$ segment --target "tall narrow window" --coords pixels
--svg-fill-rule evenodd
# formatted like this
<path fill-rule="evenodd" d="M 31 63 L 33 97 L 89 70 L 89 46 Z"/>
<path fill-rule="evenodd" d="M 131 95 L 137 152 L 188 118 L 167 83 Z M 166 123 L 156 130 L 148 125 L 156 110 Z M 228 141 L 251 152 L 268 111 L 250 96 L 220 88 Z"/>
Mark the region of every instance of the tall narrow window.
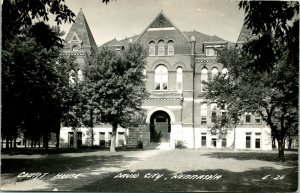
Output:
<path fill-rule="evenodd" d="M 218 75 L 218 69 L 217 68 L 213 68 L 212 71 L 212 79 Z"/>
<path fill-rule="evenodd" d="M 158 55 L 160 56 L 165 55 L 165 44 L 163 40 L 160 40 L 158 43 Z"/>
<path fill-rule="evenodd" d="M 246 148 L 251 148 L 251 132 L 248 133 L 247 131 L 246 136 Z"/>
<path fill-rule="evenodd" d="M 227 140 L 228 139 L 224 138 L 222 140 L 222 147 L 226 147 L 227 145 Z"/>
<path fill-rule="evenodd" d="M 206 147 L 206 133 L 201 133 L 201 145 L 202 147 Z"/>
<path fill-rule="evenodd" d="M 207 105 L 208 104 L 204 103 L 201 105 L 201 124 L 206 124 L 207 122 Z"/>
<path fill-rule="evenodd" d="M 174 42 L 173 41 L 169 41 L 168 44 L 168 55 L 174 55 Z"/>
<path fill-rule="evenodd" d="M 156 67 L 155 72 L 155 90 L 167 90 L 168 88 L 168 71 L 166 67 L 162 65 L 158 65 L 160 66 Z"/>
<path fill-rule="evenodd" d="M 245 123 L 251 123 L 251 114 L 246 114 L 245 117 Z"/>
<path fill-rule="evenodd" d="M 203 81 L 207 82 L 208 80 L 208 73 L 207 75 L 208 72 L 206 68 L 203 68 L 201 72 L 201 89 L 202 91 L 206 91 L 207 89 L 207 85 L 203 84 Z"/>
<path fill-rule="evenodd" d="M 149 56 L 154 56 L 155 54 L 155 42 L 153 41 L 152 40 L 149 44 Z"/>
<path fill-rule="evenodd" d="M 261 133 L 255 133 L 255 148 L 259 148 L 257 149 L 261 148 Z"/>
<path fill-rule="evenodd" d="M 180 67 L 177 68 L 176 83 L 176 87 L 178 91 L 181 91 L 182 89 L 182 68 Z"/>

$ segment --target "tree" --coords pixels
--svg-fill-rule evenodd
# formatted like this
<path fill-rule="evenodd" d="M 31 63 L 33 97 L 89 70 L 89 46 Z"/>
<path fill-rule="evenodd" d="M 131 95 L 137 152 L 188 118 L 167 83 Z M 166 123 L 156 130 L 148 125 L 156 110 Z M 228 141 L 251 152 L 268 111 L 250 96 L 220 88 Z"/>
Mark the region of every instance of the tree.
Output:
<path fill-rule="evenodd" d="M 50 132 L 54 132 L 59 133 L 60 123 L 61 96 L 60 91 L 64 83 L 61 71 L 57 71 L 60 67 L 57 62 L 59 55 L 58 48 L 62 46 L 62 41 L 59 37 L 59 32 L 58 28 L 52 30 L 44 21 L 48 21 L 48 16 L 51 14 L 56 16 L 55 21 L 60 24 L 64 21 L 73 21 L 74 13 L 65 5 L 63 0 L 47 0 L 43 1 L 15 0 L 4 0 L 2 6 L 2 54 L 2 92 L 3 96 L 2 121 L 2 137 L 6 138 L 8 148 L 8 141 L 15 140 L 23 132 L 25 139 L 30 138 L 34 144 L 39 143 L 41 136 L 43 136 L 43 145 L 47 148 Z M 40 22 L 33 22 L 36 18 Z"/>
<path fill-rule="evenodd" d="M 294 65 L 298 65 L 299 57 L 299 1 L 253 1 L 248 0 L 239 2 L 239 8 L 245 10 L 245 18 L 244 23 L 251 31 L 251 39 L 242 47 L 252 58 L 251 62 L 247 63 L 249 67 L 256 71 L 266 71 L 270 72 L 277 62 L 278 57 L 281 57 L 282 52 L 281 45 L 288 44 L 287 48 L 290 62 Z"/>
<path fill-rule="evenodd" d="M 271 132 L 278 142 L 278 156 L 280 160 L 284 161 L 284 152 L 285 140 L 287 136 L 297 131 L 298 127 L 298 75 L 299 67 L 289 63 L 288 52 L 285 44 L 281 47 L 283 55 L 274 63 L 272 72 L 257 72 L 247 67 L 252 60 L 251 56 L 242 50 L 226 49 L 220 52 L 218 60 L 228 68 L 229 76 L 219 75 L 212 81 L 207 83 L 208 87 L 208 91 L 206 94 L 206 98 L 219 103 L 224 103 L 228 105 L 228 111 L 240 115 L 246 112 L 256 113 L 260 115 L 265 123 L 271 128 Z"/>
<path fill-rule="evenodd" d="M 116 133 L 118 125 L 125 125 L 136 112 L 141 110 L 141 106 L 143 101 L 148 95 L 146 91 L 144 81 L 142 81 L 143 77 L 143 71 L 145 64 L 145 56 L 146 58 L 145 50 L 138 44 L 133 43 L 129 45 L 120 53 L 106 47 L 102 47 L 100 51 L 94 51 L 91 56 L 88 57 L 88 64 L 84 70 L 87 83 L 90 87 L 91 96 L 91 100 L 98 105 L 94 105 L 99 111 L 101 115 L 101 122 L 112 124 L 112 135 L 110 151 L 115 151 Z"/>
<path fill-rule="evenodd" d="M 3 50 L 2 62 L 2 92 L 3 96 L 2 121 L 2 136 L 7 138 L 7 142 L 10 139 L 16 139 L 22 131 L 27 139 L 28 138 L 35 142 L 39 142 L 40 137 L 43 136 L 45 146 L 47 149 L 47 143 L 51 131 L 58 131 L 60 126 L 59 121 L 61 102 L 61 89 L 65 84 L 63 74 L 60 67 L 57 62 L 59 54 L 58 50 L 48 50 L 36 42 L 36 40 L 29 36 L 21 36 L 12 40 L 6 50 Z"/>

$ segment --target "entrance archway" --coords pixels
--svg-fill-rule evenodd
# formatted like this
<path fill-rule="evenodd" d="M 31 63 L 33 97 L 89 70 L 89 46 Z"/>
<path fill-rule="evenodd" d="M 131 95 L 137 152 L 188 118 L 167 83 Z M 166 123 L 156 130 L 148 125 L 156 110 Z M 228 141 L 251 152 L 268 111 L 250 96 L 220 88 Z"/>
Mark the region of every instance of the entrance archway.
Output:
<path fill-rule="evenodd" d="M 171 130 L 170 117 L 166 112 L 162 111 L 157 111 L 153 113 L 150 118 L 150 142 L 169 142 L 170 140 L 170 134 Z"/>

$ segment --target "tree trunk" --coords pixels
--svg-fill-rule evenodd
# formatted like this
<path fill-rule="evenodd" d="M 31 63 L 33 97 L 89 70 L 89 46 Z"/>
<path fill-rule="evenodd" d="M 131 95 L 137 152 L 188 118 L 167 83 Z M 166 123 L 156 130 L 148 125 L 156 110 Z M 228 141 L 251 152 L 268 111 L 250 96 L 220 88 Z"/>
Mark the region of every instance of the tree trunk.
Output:
<path fill-rule="evenodd" d="M 47 149 L 48 151 L 48 144 L 49 140 L 48 133 L 45 133 L 43 136 L 43 147 Z"/>
<path fill-rule="evenodd" d="M 17 148 L 17 145 L 16 138 L 14 138 L 14 148 Z"/>
<path fill-rule="evenodd" d="M 14 140 L 10 139 L 10 148 L 13 148 L 13 141 Z"/>
<path fill-rule="evenodd" d="M 73 148 L 77 148 L 77 128 L 74 129 L 73 143 Z"/>
<path fill-rule="evenodd" d="M 277 140 L 278 142 L 278 155 L 279 161 L 280 161 L 284 162 L 285 160 L 284 154 L 285 144 L 283 139 L 279 139 Z"/>
<path fill-rule="evenodd" d="M 27 147 L 27 138 L 25 136 L 24 141 L 25 141 L 24 144 L 26 150 Z"/>
<path fill-rule="evenodd" d="M 114 122 L 112 125 L 112 136 L 111 141 L 110 152 L 116 152 L 115 148 L 116 146 L 116 138 L 117 126 L 118 124 Z"/>
<path fill-rule="evenodd" d="M 94 144 L 94 139 L 93 126 L 91 129 L 91 145 L 93 148 Z"/>
<path fill-rule="evenodd" d="M 60 140 L 60 132 L 59 130 L 56 134 L 56 147 L 59 148 Z"/>
<path fill-rule="evenodd" d="M 293 138 L 289 137 L 288 142 L 288 149 L 291 150 L 292 149 L 291 145 L 292 147 L 292 139 Z"/>
<path fill-rule="evenodd" d="M 9 139 L 10 138 L 6 137 L 6 149 L 9 149 Z"/>

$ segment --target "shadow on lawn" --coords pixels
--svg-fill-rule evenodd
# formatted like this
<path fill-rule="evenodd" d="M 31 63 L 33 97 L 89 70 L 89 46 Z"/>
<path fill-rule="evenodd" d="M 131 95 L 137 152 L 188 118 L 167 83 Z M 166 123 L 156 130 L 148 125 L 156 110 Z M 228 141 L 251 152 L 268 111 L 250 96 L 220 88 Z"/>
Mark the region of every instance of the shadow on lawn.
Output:
<path fill-rule="evenodd" d="M 131 157 L 125 157 L 121 155 L 103 155 L 102 156 L 100 152 L 99 155 L 88 156 L 78 157 L 68 157 L 60 155 L 49 155 L 43 158 L 39 159 L 15 159 L 17 158 L 11 159 L 1 159 L 2 164 L 1 169 L 2 174 L 8 175 L 11 177 L 15 177 L 22 172 L 33 173 L 39 172 L 42 173 L 50 173 L 47 175 L 49 178 L 59 173 L 81 173 L 91 171 L 96 168 L 105 167 L 114 167 L 119 168 L 130 161 L 137 160 L 137 158 Z"/>
<path fill-rule="evenodd" d="M 279 170 L 268 168 L 261 168 L 257 170 L 242 172 L 230 172 L 226 170 L 209 170 L 187 171 L 181 174 L 192 175 L 222 175 L 222 177 L 217 180 L 191 179 L 179 179 L 173 178 L 176 174 L 168 170 L 138 170 L 134 172 L 126 171 L 112 173 L 101 179 L 75 189 L 74 191 L 90 191 L 113 192 L 157 192 L 161 191 L 165 192 L 174 191 L 182 191 L 186 192 L 197 191 L 242 191 L 253 192 L 257 191 L 262 192 L 291 192 L 297 190 L 298 172 L 296 169 L 287 169 Z M 124 174 L 139 174 L 138 178 L 114 178 L 121 173 Z M 155 178 L 145 178 L 157 173 L 164 175 L 155 181 Z M 275 180 L 277 175 L 284 176 L 282 180 Z M 261 179 L 267 175 L 272 175 L 265 179 Z"/>
<path fill-rule="evenodd" d="M 257 152 L 210 152 L 212 153 L 207 153 L 202 155 L 208 156 L 214 158 L 221 159 L 225 159 L 232 158 L 238 160 L 253 160 L 270 161 L 274 162 L 279 161 L 278 159 L 278 155 L 277 153 Z M 297 164 L 298 158 L 298 154 L 296 153 L 292 153 L 288 154 L 285 154 L 285 158 L 286 162 L 290 162 L 296 164 Z"/>

